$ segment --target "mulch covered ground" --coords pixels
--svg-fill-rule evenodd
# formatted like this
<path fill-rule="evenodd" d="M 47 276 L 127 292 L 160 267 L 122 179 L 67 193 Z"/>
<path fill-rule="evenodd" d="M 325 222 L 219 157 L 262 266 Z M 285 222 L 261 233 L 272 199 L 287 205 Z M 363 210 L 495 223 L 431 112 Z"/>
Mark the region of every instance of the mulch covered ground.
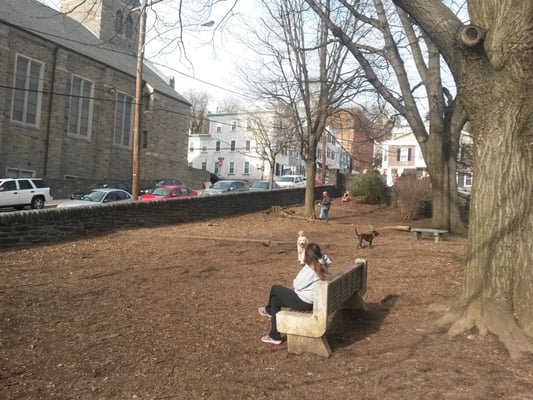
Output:
<path fill-rule="evenodd" d="M 362 205 L 353 201 L 342 205 L 336 198 L 332 206 L 330 224 L 303 219 L 300 207 L 158 228 L 128 230 L 55 244 L 0 251 L 0 399 L 411 399 L 533 399 L 533 355 L 513 362 L 495 336 L 478 337 L 475 332 L 449 340 L 445 330 L 434 325 L 440 315 L 427 312 L 428 305 L 444 301 L 459 292 L 466 255 L 466 238 L 452 236 L 448 241 L 437 243 L 430 239 L 415 240 L 410 233 L 390 228 L 403 223 L 396 208 Z M 360 256 L 369 260 L 367 312 L 336 313 L 328 338 L 334 352 L 328 360 L 311 354 L 287 354 L 286 344 L 277 347 L 261 343 L 260 337 L 268 332 L 268 321 L 257 314 L 257 307 L 265 304 L 270 286 L 274 283 L 289 285 L 299 269 L 295 242 L 299 229 L 320 245 L 333 261 L 333 269 L 342 269 Z M 372 248 L 357 249 L 353 225 L 363 230 L 370 225 L 380 232 Z M 412 226 L 429 227 L 429 219 L 411 221 Z"/>

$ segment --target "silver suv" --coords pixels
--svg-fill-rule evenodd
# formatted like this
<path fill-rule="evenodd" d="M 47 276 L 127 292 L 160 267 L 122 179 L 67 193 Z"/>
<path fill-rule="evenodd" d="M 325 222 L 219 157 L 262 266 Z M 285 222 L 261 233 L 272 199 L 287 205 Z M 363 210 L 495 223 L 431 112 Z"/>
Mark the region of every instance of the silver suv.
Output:
<path fill-rule="evenodd" d="M 33 209 L 40 209 L 44 208 L 45 202 L 53 200 L 49 187 L 44 180 L 36 178 L 8 178 L 4 179 L 0 179 L 0 207 L 13 207 L 19 210 L 23 209 L 25 206 L 29 206 Z"/>

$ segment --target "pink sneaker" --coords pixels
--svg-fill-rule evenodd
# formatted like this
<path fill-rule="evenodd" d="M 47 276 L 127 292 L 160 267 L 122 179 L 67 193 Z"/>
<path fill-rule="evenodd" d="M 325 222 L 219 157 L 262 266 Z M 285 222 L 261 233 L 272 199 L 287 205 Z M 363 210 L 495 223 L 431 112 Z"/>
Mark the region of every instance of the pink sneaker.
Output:
<path fill-rule="evenodd" d="M 265 335 L 267 336 L 263 336 L 261 339 L 262 342 L 274 345 L 281 345 L 283 341 L 281 340 L 272 339 L 269 335 Z"/>
<path fill-rule="evenodd" d="M 258 310 L 258 312 L 261 316 L 269 318 L 271 318 L 271 315 L 267 312 L 265 307 L 260 307 Z"/>

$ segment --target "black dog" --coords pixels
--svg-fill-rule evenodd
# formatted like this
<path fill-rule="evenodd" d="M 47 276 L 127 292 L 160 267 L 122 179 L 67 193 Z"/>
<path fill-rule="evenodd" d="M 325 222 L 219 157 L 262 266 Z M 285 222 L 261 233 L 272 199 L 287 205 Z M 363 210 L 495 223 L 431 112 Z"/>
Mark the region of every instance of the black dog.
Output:
<path fill-rule="evenodd" d="M 373 230 L 369 232 L 360 233 L 357 231 L 357 227 L 355 227 L 355 233 L 358 239 L 358 243 L 357 247 L 360 248 L 364 247 L 363 245 L 363 241 L 365 241 L 369 243 L 369 247 L 372 248 L 372 243 L 374 238 L 379 235 L 379 232 Z"/>

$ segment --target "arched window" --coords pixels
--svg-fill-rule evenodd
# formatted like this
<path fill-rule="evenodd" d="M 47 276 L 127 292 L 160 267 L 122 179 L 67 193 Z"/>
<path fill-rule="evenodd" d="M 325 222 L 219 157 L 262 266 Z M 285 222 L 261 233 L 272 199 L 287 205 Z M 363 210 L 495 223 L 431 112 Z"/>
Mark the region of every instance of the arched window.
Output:
<path fill-rule="evenodd" d="M 128 15 L 125 26 L 125 33 L 127 37 L 131 39 L 133 36 L 133 18 L 130 16 L 132 15 Z"/>
<path fill-rule="evenodd" d="M 115 27 L 115 31 L 120 34 L 124 33 L 123 32 L 123 22 L 122 18 L 123 18 L 121 9 L 116 12 Z"/>

